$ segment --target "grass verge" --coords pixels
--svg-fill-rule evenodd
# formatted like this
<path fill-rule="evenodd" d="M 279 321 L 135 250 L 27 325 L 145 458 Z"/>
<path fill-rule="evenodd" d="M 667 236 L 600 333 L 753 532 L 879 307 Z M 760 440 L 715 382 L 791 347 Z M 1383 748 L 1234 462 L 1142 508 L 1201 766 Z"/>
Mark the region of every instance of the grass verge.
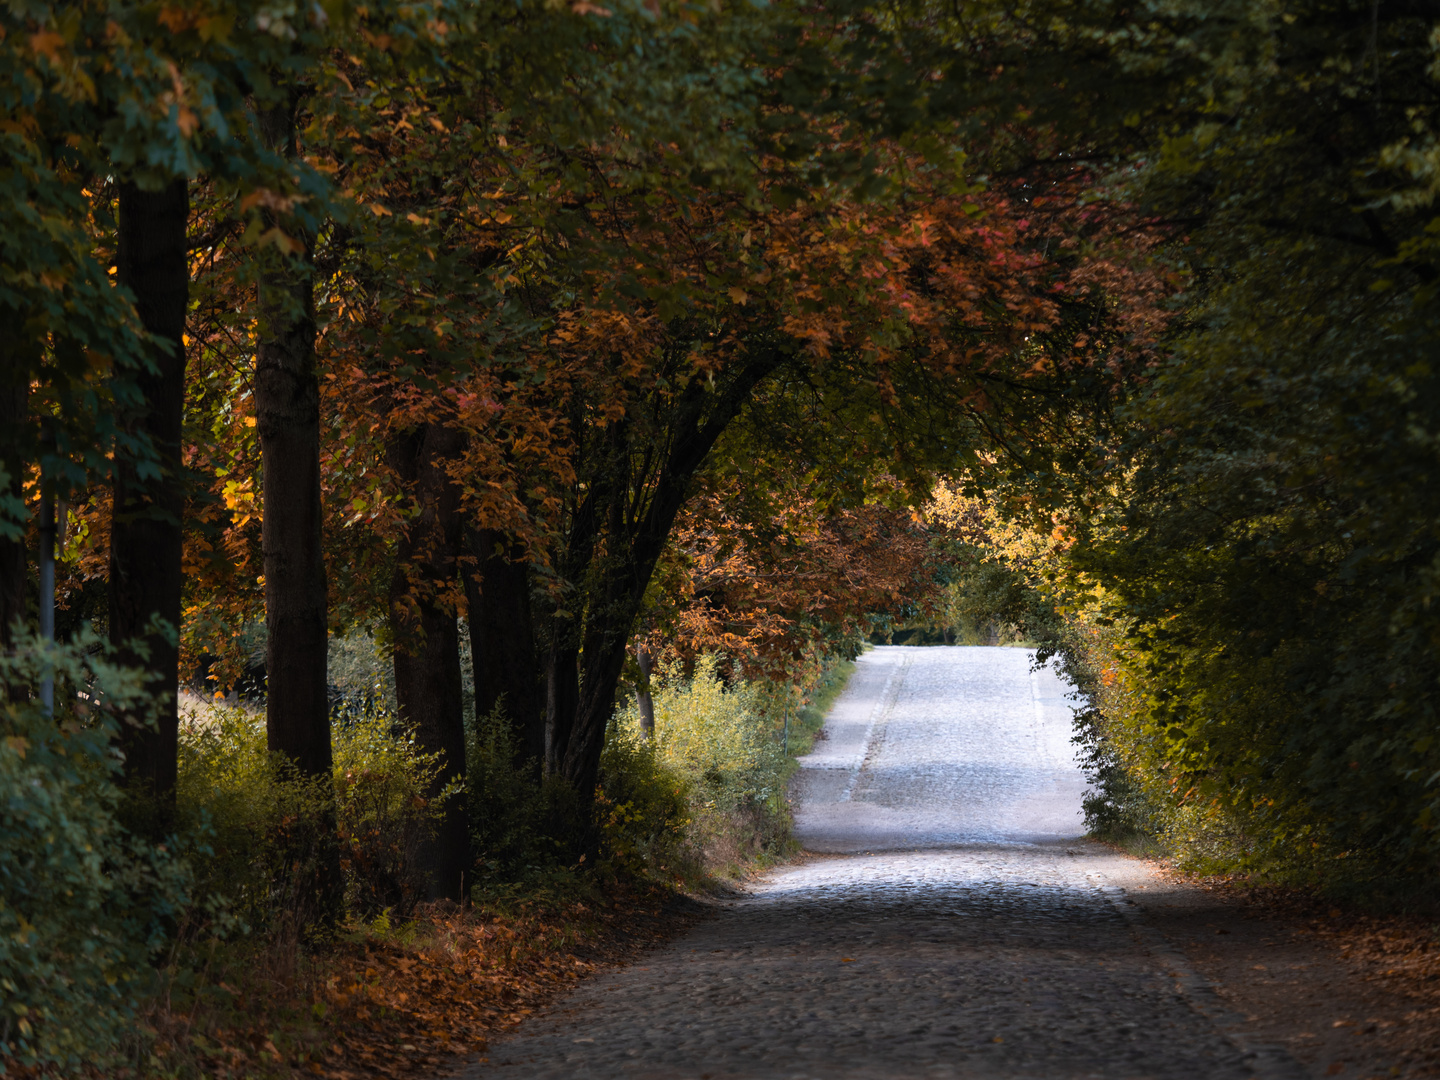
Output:
<path fill-rule="evenodd" d="M 842 659 L 831 666 L 825 675 L 811 691 L 804 703 L 792 714 L 788 749 L 791 759 L 804 756 L 810 752 L 830 710 L 855 671 L 855 662 Z M 792 762 L 791 773 L 799 767 Z"/>

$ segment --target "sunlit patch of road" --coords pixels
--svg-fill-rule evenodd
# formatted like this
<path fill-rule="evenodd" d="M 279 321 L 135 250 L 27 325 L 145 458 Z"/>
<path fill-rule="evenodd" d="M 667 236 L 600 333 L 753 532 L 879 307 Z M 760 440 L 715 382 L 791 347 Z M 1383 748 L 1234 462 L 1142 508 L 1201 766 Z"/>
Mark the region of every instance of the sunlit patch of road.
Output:
<path fill-rule="evenodd" d="M 1032 652 L 1023 649 L 978 647 L 916 648 L 890 646 L 873 649 L 858 660 L 856 673 L 827 720 L 825 737 L 802 763 L 795 790 L 797 832 L 807 849 L 818 852 L 945 847 L 977 843 L 1050 843 L 1076 839 L 1085 832 L 1079 804 L 1085 785 L 1072 742 L 1070 689 L 1050 666 L 1032 673 Z"/>

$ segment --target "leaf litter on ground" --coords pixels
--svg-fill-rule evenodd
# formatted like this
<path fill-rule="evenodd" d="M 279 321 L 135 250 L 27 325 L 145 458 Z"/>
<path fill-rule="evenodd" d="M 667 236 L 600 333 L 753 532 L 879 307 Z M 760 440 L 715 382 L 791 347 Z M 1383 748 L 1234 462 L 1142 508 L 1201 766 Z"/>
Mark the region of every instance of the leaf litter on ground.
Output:
<path fill-rule="evenodd" d="M 698 918 L 702 905 L 659 885 L 634 881 L 607 883 L 584 899 L 549 900 L 466 907 L 444 902 L 420 906 L 411 918 L 391 927 L 386 920 L 348 927 L 333 942 L 295 957 L 287 969 L 258 949 L 209 968 L 209 978 L 184 993 L 158 995 L 145 1019 L 148 1046 L 130 1076 L 204 1077 L 239 1080 L 319 1076 L 347 1080 L 445 1073 L 483 1053 L 490 1039 L 513 1028 L 555 996 L 598 969 L 625 961 L 669 938 Z"/>

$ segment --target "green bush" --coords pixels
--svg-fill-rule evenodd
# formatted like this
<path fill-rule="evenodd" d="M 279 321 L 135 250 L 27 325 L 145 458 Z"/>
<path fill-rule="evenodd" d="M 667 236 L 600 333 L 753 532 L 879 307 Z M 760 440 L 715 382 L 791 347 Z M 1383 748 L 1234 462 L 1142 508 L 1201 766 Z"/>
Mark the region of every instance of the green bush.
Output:
<path fill-rule="evenodd" d="M 1259 783 L 1238 769 L 1226 772 L 1212 767 L 1185 745 L 1189 732 L 1176 722 L 1175 706 L 1185 685 L 1170 681 L 1170 672 L 1159 678 L 1154 660 L 1126 619 L 1098 616 L 1094 609 L 1071 612 L 1055 645 L 1068 675 L 1083 690 L 1087 705 L 1076 715 L 1076 742 L 1081 745 L 1090 789 L 1082 802 L 1091 834 L 1148 854 L 1164 854 L 1183 870 L 1200 873 L 1250 873 L 1293 884 L 1339 885 L 1342 874 L 1351 877 L 1373 871 L 1362 852 L 1346 856 L 1327 841 L 1324 818 L 1312 813 L 1297 813 L 1264 793 L 1280 776 L 1272 773 Z M 1286 703 L 1272 700 L 1269 712 L 1278 716 Z M 1244 755 L 1230 754 L 1231 765 L 1245 767 Z"/>
<path fill-rule="evenodd" d="M 677 663 L 659 673 L 653 684 L 657 760 L 687 779 L 692 787 L 691 796 L 703 809 L 720 810 L 746 805 L 770 803 L 783 796 L 789 766 L 775 727 L 756 686 L 739 680 L 728 687 L 718 674 L 719 658 L 705 654 L 696 661 L 692 677 L 686 679 Z M 619 730 L 638 732 L 638 714 L 633 703 L 617 718 Z"/>
<path fill-rule="evenodd" d="M 202 893 L 222 899 L 230 912 L 250 928 L 271 927 L 277 919 L 306 922 L 315 917 L 299 887 L 310 875 L 294 872 L 297 861 L 304 871 L 330 855 L 338 841 L 346 912 L 355 917 L 369 917 L 387 909 L 408 910 L 422 894 L 422 880 L 415 864 L 419 846 L 438 815 L 439 803 L 424 796 L 438 768 L 434 755 L 423 754 L 387 714 L 373 710 L 336 725 L 333 734 L 333 784 L 298 777 L 267 749 L 264 718 L 245 709 L 210 706 L 186 715 L 181 727 L 178 802 L 183 821 L 209 834 L 208 850 L 196 860 Z"/>
<path fill-rule="evenodd" d="M 476 892 L 486 903 L 503 905 L 521 898 L 540 899 L 583 895 L 588 887 L 577 872 L 591 868 L 587 851 L 599 854 L 599 869 L 673 881 L 690 871 L 684 856 L 688 810 L 681 778 L 659 762 L 652 748 L 633 733 L 611 726 L 603 754 L 595 802 L 587 813 L 570 787 L 553 778 L 538 779 L 536 763 L 520 762 L 512 722 L 500 707 L 469 730 L 467 781 L 472 837 L 481 873 Z"/>
<path fill-rule="evenodd" d="M 120 666 L 100 640 L 88 634 L 67 645 L 51 645 L 34 638 L 21 639 L 12 655 L 0 655 L 0 1074 L 13 1064 L 64 1072 L 112 1065 L 132 1038 L 136 1013 L 153 980 L 153 963 L 190 896 L 188 866 L 166 845 L 152 845 L 129 834 L 122 825 L 111 743 L 118 729 L 114 713 L 143 709 L 147 700 L 140 673 Z M 32 690 L 47 676 L 55 679 L 55 713 L 49 716 Z"/>
<path fill-rule="evenodd" d="M 816 708 L 806 708 L 801 688 L 789 684 L 722 679 L 722 658 L 705 654 L 687 678 L 678 660 L 651 677 L 657 733 L 653 742 L 642 734 L 634 701 L 619 708 L 607 732 L 594 806 L 582 808 L 571 790 L 554 779 L 538 780 L 535 764 L 520 762 L 513 726 L 501 708 L 481 719 L 468 732 L 467 784 L 473 844 L 481 865 L 477 891 L 491 904 L 521 895 L 552 895 L 584 889 L 576 875 L 582 850 L 599 854 L 601 868 L 672 883 L 697 883 L 708 871 L 734 871 L 779 852 L 790 843 L 790 820 L 784 794 L 794 764 L 783 743 L 785 711 L 792 711 L 791 750 L 803 751 L 818 730 L 826 708 L 854 666 L 817 656 L 805 685 L 817 695 Z"/>
<path fill-rule="evenodd" d="M 432 832 L 448 799 L 463 797 L 463 792 L 452 786 L 436 796 L 426 796 L 441 768 L 439 754 L 421 752 L 410 733 L 398 728 L 388 714 L 374 711 L 337 727 L 333 739 L 336 802 L 342 866 L 346 875 L 346 902 L 351 914 L 366 916 L 389 908 L 407 912 L 423 895 L 425 881 L 417 861 L 422 841 Z"/>
<path fill-rule="evenodd" d="M 683 880 L 693 874 L 695 859 L 688 849 L 692 813 L 688 796 L 693 788 L 679 770 L 666 762 L 656 744 L 642 737 L 637 728 L 615 723 L 610 730 L 603 750 L 595 813 L 602 840 L 602 855 L 631 873 L 644 873 L 663 881 Z"/>
<path fill-rule="evenodd" d="M 686 678 L 677 662 L 652 678 L 655 719 L 655 746 L 645 747 L 634 702 L 618 712 L 607 747 L 617 763 L 630 762 L 629 770 L 614 769 L 616 775 L 644 775 L 647 768 L 672 779 L 644 784 L 629 782 L 639 790 L 661 790 L 667 782 L 689 803 L 690 841 L 701 850 L 704 862 L 712 868 L 731 868 L 775 849 L 789 840 L 789 821 L 784 799 L 786 783 L 793 766 L 782 744 L 781 725 L 772 702 L 761 686 L 738 680 L 727 686 L 719 674 L 720 659 L 706 654 L 696 660 L 693 676 Z M 606 796 L 616 803 L 615 786 L 613 779 L 606 787 Z"/>
<path fill-rule="evenodd" d="M 467 799 L 473 849 L 479 858 L 481 876 L 488 881 L 522 878 L 568 861 L 554 839 L 556 818 L 565 818 L 565 800 L 557 790 L 537 782 L 538 765 L 518 761 L 518 742 L 503 704 L 467 728 Z"/>

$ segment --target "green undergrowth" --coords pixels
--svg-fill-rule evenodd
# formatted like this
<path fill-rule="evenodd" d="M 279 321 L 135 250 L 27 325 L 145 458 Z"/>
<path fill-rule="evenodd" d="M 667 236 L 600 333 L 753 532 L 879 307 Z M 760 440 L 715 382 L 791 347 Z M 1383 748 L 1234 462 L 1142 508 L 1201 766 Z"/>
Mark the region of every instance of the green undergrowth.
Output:
<path fill-rule="evenodd" d="M 218 899 L 229 916 L 249 928 L 265 928 L 280 916 L 303 923 L 321 919 L 322 912 L 304 910 L 303 876 L 321 859 L 337 858 L 343 879 L 342 910 L 350 917 L 366 920 L 385 910 L 407 910 L 421 897 L 424 883 L 417 867 L 418 849 L 445 801 L 425 797 L 440 766 L 437 755 L 421 753 L 408 732 L 384 711 L 356 715 L 335 724 L 332 733 L 333 769 L 329 784 L 298 777 L 268 750 L 264 717 L 244 709 L 213 706 L 187 712 L 180 725 L 177 803 L 180 836 L 204 838 L 204 845 L 190 844 L 200 892 Z"/>
<path fill-rule="evenodd" d="M 140 674 L 117 664 L 113 652 L 101 639 L 85 634 L 71 644 L 58 646 L 33 637 L 19 639 L 12 652 L 0 652 L 0 1076 L 19 1069 L 52 1074 L 117 1064 L 146 999 L 153 992 L 155 964 L 163 959 L 174 924 L 194 901 L 192 869 L 173 843 L 156 842 L 125 827 L 113 745 L 124 716 L 143 715 L 148 701 Z M 47 709 L 34 691 L 46 679 L 54 680 L 54 710 Z"/>
<path fill-rule="evenodd" d="M 378 920 L 413 909 L 423 890 L 415 856 L 444 799 L 425 798 L 437 765 L 386 712 L 356 713 L 334 725 L 334 773 L 323 781 L 298 777 L 268 750 L 263 718 L 245 709 L 209 705 L 187 710 L 180 724 L 176 804 L 168 811 L 119 784 L 115 740 L 124 723 L 147 722 L 155 704 L 139 672 L 118 665 L 104 640 L 83 634 L 67 645 L 23 639 L 0 666 L 0 1075 L 138 1075 L 186 1071 L 166 1017 L 187 1016 L 185 1039 L 205 1040 L 281 986 L 291 986 L 309 961 L 332 946 L 335 933 L 366 931 Z M 47 676 L 55 680 L 53 716 L 34 691 Z M 305 1025 L 277 1005 L 272 1019 L 288 1032 Z M 192 1031 L 195 1015 L 210 1018 Z"/>
<path fill-rule="evenodd" d="M 378 694 L 349 701 L 333 720 L 334 772 L 322 780 L 299 777 L 268 750 L 263 717 L 247 709 L 207 703 L 182 714 L 176 807 L 161 815 L 115 783 L 118 760 L 111 750 L 122 710 L 144 707 L 140 677 L 112 662 L 104 642 L 86 637 L 67 647 L 28 642 L 0 663 L 0 1073 L 213 1076 L 221 1047 L 247 1061 L 222 1075 L 290 1075 L 277 1063 L 315 1061 L 326 1026 L 324 972 L 355 949 L 421 950 L 450 917 L 426 907 L 421 853 L 447 800 L 464 799 L 471 823 L 474 881 L 467 916 L 552 926 L 575 922 L 554 912 L 611 911 L 618 896 L 656 897 L 706 889 L 784 858 L 795 849 L 785 787 L 854 665 L 815 663 L 814 676 L 798 687 L 729 677 L 719 657 L 702 657 L 689 673 L 672 666 L 655 679 L 657 738 L 641 737 L 631 702 L 618 711 L 609 734 L 594 805 L 583 807 L 572 791 L 516 761 L 511 724 L 499 713 L 468 725 L 467 784 L 430 797 L 438 761 L 421 751 Z M 56 676 L 56 715 L 48 716 L 32 690 L 48 672 Z M 361 669 L 361 685 L 379 684 Z"/>
<path fill-rule="evenodd" d="M 721 677 L 721 658 L 708 655 L 700 657 L 688 676 L 678 663 L 662 670 L 652 680 L 656 731 L 651 744 L 640 733 L 638 710 L 633 700 L 617 713 L 607 749 L 606 794 L 619 817 L 637 813 L 643 820 L 647 803 L 629 797 L 631 791 L 658 789 L 683 806 L 685 825 L 673 833 L 674 862 L 688 871 L 687 883 L 693 885 L 706 878 L 740 878 L 793 854 L 796 849 L 787 794 L 788 783 L 797 767 L 795 758 L 809 752 L 828 712 L 855 666 L 849 661 L 835 660 L 820 666 L 807 684 L 793 685 Z M 656 779 L 640 786 L 627 779 L 623 795 L 613 793 L 619 778 L 633 775 L 652 775 Z M 667 804 L 664 811 L 674 814 L 674 804 Z"/>
<path fill-rule="evenodd" d="M 519 761 L 512 725 L 502 711 L 480 719 L 468 732 L 467 783 L 473 846 L 477 856 L 472 900 L 512 912 L 533 904 L 593 900 L 596 882 L 618 878 L 647 881 L 680 891 L 705 891 L 784 859 L 795 851 L 787 790 L 797 757 L 809 752 L 828 712 L 854 668 L 847 660 L 815 662 L 810 677 L 797 685 L 731 676 L 721 656 L 700 656 L 688 673 L 679 662 L 657 671 L 651 680 L 655 712 L 655 739 L 642 735 L 635 700 L 622 701 L 608 732 L 594 805 L 586 815 L 565 785 L 537 780 L 535 763 Z"/>
<path fill-rule="evenodd" d="M 1082 610 L 1057 623 L 1050 642 L 1084 697 L 1076 719 L 1076 737 L 1091 787 L 1083 802 L 1089 834 L 1140 857 L 1160 859 L 1179 872 L 1261 888 L 1293 890 L 1359 909 L 1389 913 L 1425 910 L 1434 891 L 1434 868 L 1391 857 L 1387 845 L 1346 842 L 1337 822 L 1300 797 L 1298 776 L 1307 768 L 1319 771 L 1331 763 L 1320 757 L 1305 758 L 1297 747 L 1270 748 L 1265 772 L 1250 755 L 1259 753 L 1261 733 L 1243 737 L 1233 713 L 1260 707 L 1240 694 L 1225 698 L 1216 687 L 1177 684 L 1152 653 L 1138 646 L 1126 623 Z M 1211 756 L 1219 752 L 1193 738 L 1195 731 L 1205 732 L 1215 745 L 1236 743 L 1245 749 L 1217 765 Z M 1275 714 L 1297 707 L 1292 697 L 1266 689 Z M 1360 773 L 1360 748 L 1350 747 L 1344 772 Z M 1183 691 L 1202 701 L 1188 712 L 1179 707 Z M 1398 834 L 1387 837 L 1388 844 L 1405 842 Z"/>

